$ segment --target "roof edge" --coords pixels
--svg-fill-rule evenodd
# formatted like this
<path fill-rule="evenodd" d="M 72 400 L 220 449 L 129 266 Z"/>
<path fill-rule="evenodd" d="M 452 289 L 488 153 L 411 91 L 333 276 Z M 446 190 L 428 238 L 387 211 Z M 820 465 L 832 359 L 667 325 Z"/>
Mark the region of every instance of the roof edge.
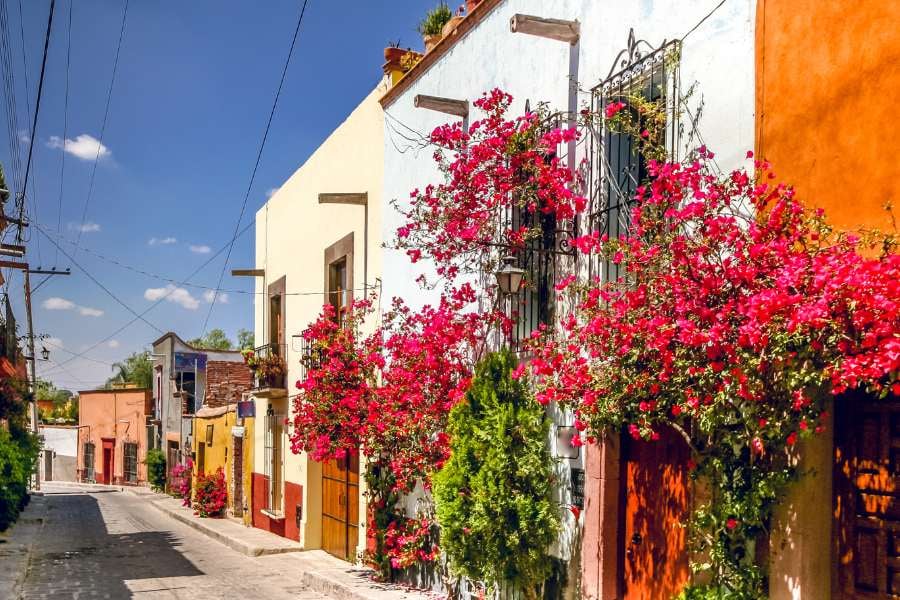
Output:
<path fill-rule="evenodd" d="M 426 53 L 423 58 L 386 92 L 379 101 L 385 110 L 434 64 L 448 52 L 461 38 L 479 25 L 491 11 L 501 4 L 505 0 L 482 0 L 482 2 L 436 45 L 431 51 Z"/>

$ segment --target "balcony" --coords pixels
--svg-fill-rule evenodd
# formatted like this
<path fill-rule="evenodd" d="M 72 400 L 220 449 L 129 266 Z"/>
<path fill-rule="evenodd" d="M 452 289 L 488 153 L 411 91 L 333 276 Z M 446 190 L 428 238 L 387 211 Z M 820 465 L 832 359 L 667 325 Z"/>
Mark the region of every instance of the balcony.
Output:
<path fill-rule="evenodd" d="M 276 398 L 287 396 L 286 379 L 287 368 L 286 363 L 287 350 L 285 344 L 267 344 L 254 349 L 254 353 L 248 360 L 248 365 L 254 375 L 254 392 L 256 396 Z"/>

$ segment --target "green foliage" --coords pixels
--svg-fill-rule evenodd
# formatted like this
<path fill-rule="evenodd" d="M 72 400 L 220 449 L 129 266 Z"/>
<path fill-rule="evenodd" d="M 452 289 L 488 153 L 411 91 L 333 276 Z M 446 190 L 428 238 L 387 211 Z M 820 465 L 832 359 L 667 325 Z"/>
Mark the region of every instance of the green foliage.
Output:
<path fill-rule="evenodd" d="M 30 477 L 35 471 L 40 450 L 40 442 L 37 436 L 23 429 L 14 428 L 9 431 L 0 427 L 0 531 L 5 530 L 17 517 L 28 501 L 28 486 Z"/>
<path fill-rule="evenodd" d="M 144 462 L 147 466 L 148 474 L 148 480 L 152 489 L 156 491 L 164 492 L 166 483 L 166 457 L 162 450 L 154 448 L 147 451 Z"/>
<path fill-rule="evenodd" d="M 237 332 L 237 348 L 241 350 L 252 349 L 255 347 L 255 335 L 253 331 L 241 328 Z"/>
<path fill-rule="evenodd" d="M 443 27 L 452 17 L 452 13 L 449 7 L 445 2 L 441 2 L 438 6 L 428 12 L 423 20 L 419 24 L 417 29 L 420 34 L 424 36 L 441 35 Z"/>
<path fill-rule="evenodd" d="M 189 340 L 188 344 L 197 348 L 216 350 L 231 350 L 234 346 L 223 330 L 218 327 L 207 332 L 205 336 Z M 241 335 L 239 331 L 239 340 Z"/>
<path fill-rule="evenodd" d="M 441 546 L 447 554 L 452 571 L 496 588 L 500 583 L 520 587 L 528 597 L 549 575 L 550 563 L 547 552 L 559 528 L 558 508 L 551 498 L 552 466 L 547 441 L 549 424 L 543 408 L 537 403 L 524 383 L 510 377 L 517 360 L 509 351 L 489 355 L 476 367 L 476 374 L 466 399 L 451 410 L 448 430 L 451 440 L 451 457 L 433 479 L 437 519 L 441 527 Z"/>
<path fill-rule="evenodd" d="M 52 382 L 37 378 L 35 386 L 35 396 L 37 401 L 51 400 L 57 406 L 62 406 L 68 403 L 74 394 L 70 390 L 58 389 Z"/>
<path fill-rule="evenodd" d="M 78 421 L 78 406 L 77 397 L 67 401 L 63 404 L 54 406 L 52 410 L 40 410 L 39 415 L 41 422 L 48 423 L 57 423 L 76 424 Z"/>
<path fill-rule="evenodd" d="M 149 351 L 134 353 L 124 360 L 124 362 L 119 362 L 113 363 L 112 369 L 118 373 L 106 381 L 106 387 L 110 387 L 113 383 L 132 383 L 141 388 L 152 388 L 153 371 L 153 367 Z"/>

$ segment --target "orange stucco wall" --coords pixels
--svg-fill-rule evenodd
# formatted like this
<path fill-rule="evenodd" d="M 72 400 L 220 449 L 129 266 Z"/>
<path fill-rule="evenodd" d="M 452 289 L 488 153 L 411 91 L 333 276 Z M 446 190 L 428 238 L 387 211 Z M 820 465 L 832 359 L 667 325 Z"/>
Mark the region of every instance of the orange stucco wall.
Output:
<path fill-rule="evenodd" d="M 112 440 L 114 445 L 113 473 L 108 483 L 119 483 L 123 481 L 124 467 L 123 447 L 125 442 L 136 442 L 138 446 L 138 483 L 144 483 L 147 477 L 146 467 L 143 463 L 147 449 L 146 413 L 153 407 L 149 389 L 124 389 L 122 390 L 100 390 L 79 392 L 79 438 L 77 467 L 80 471 L 84 466 L 83 448 L 88 439 L 95 444 L 94 470 L 97 482 L 106 480 L 103 461 L 103 440 Z"/>
<path fill-rule="evenodd" d="M 795 185 L 800 200 L 809 205 L 825 208 L 830 221 L 839 229 L 876 228 L 893 231 L 891 220 L 883 206 L 892 200 L 894 217 L 900 225 L 900 180 L 897 163 L 900 152 L 897 100 L 900 95 L 900 12 L 900 2 L 844 2 L 837 0 L 759 0 L 757 6 L 756 49 L 756 154 L 771 161 L 779 180 Z"/>

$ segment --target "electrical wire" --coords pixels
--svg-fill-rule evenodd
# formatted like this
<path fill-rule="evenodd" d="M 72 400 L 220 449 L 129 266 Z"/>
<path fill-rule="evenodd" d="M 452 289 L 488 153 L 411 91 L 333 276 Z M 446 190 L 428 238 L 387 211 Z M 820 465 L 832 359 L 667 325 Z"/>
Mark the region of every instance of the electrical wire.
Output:
<path fill-rule="evenodd" d="M 238 230 L 241 224 L 267 139 L 293 53 L 307 6 L 309 0 L 304 0 L 293 35 L 291 43 L 282 71 L 281 76 L 256 158 L 242 203 L 240 213 L 234 229 L 235 233 L 231 240 L 212 300 L 203 325 L 201 337 L 206 334 L 207 328 L 231 255 Z"/>
<path fill-rule="evenodd" d="M 69 6 L 67 28 L 67 42 L 65 72 L 64 111 L 63 144 L 67 138 L 68 130 L 68 115 L 69 93 L 71 50 L 71 41 L 72 22 L 74 6 L 74 0 L 69 0 Z M 57 234 L 61 235 L 62 207 L 62 202 L 65 178 L 66 151 L 62 151 L 61 156 L 60 179 L 58 200 L 57 229 Z M 54 257 L 54 267 L 58 263 L 58 248 Z"/>
<path fill-rule="evenodd" d="M 93 163 L 89 184 L 88 193 L 86 197 L 82 213 L 81 223 L 78 229 L 78 243 L 80 243 L 86 220 L 89 206 L 93 192 L 97 167 L 103 147 L 103 142 L 108 119 L 112 95 L 116 78 L 120 54 L 123 42 L 129 5 L 129 0 L 125 0 L 119 35 L 105 107 L 104 115 L 101 124 L 95 159 Z M 77 254 L 77 244 L 72 254 Z M 67 142 L 64 138 L 63 145 Z"/>
<path fill-rule="evenodd" d="M 50 236 L 36 223 L 31 224 L 49 240 L 52 244 L 96 285 L 108 295 L 116 302 L 149 326 L 160 333 L 165 333 L 162 329 L 150 322 L 124 302 L 119 297 L 103 284 L 78 262 Z"/>

